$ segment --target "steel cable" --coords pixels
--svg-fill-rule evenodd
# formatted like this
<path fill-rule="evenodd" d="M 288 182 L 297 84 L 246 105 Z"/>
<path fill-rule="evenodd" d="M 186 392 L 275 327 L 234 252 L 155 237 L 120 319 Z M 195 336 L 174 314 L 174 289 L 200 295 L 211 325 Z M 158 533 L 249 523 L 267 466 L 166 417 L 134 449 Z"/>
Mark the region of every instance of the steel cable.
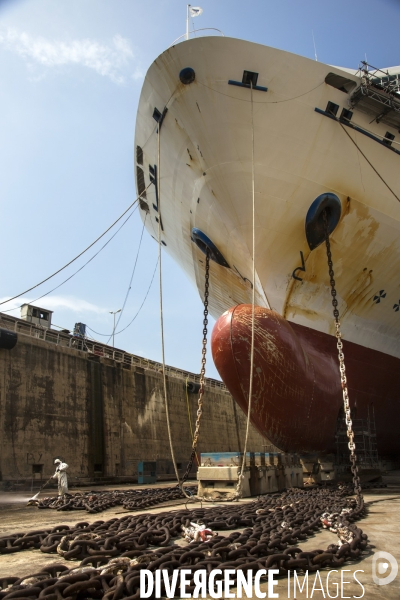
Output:
<path fill-rule="evenodd" d="M 400 199 L 381 175 L 366 156 L 357 143 L 351 136 L 342 123 L 339 122 L 340 126 L 351 141 L 370 166 L 372 169 L 387 188 L 393 195 L 396 199 L 396 200 L 400 202 Z"/>
<path fill-rule="evenodd" d="M 320 87 L 325 84 L 325 79 L 313 88 L 297 96 L 280 100 L 272 101 L 257 101 L 253 104 L 278 104 L 295 100 L 304 96 L 314 91 Z M 243 102 L 250 102 L 244 98 L 241 98 L 230 95 L 215 89 L 196 79 L 197 83 L 210 90 L 218 94 L 229 98 L 233 100 L 237 100 Z"/>
<path fill-rule="evenodd" d="M 147 213 L 146 213 L 142 228 L 139 244 L 134 263 L 134 265 L 128 287 L 122 307 L 116 324 L 112 333 L 109 337 L 106 343 L 107 345 L 112 337 L 115 336 L 115 329 L 117 328 L 124 311 L 126 304 L 131 288 L 133 279 L 136 269 L 141 247 L 143 235 L 147 217 Z"/>
<path fill-rule="evenodd" d="M 156 263 L 154 270 L 153 271 L 152 277 L 144 298 L 139 308 L 131 321 L 125 327 L 114 334 L 115 335 L 117 335 L 121 333 L 130 327 L 130 326 L 135 320 L 139 314 L 146 300 L 149 293 L 154 280 L 155 275 L 158 265 L 158 257 Z M 87 326 L 87 330 L 88 329 L 97 335 L 103 336 L 106 337 L 110 337 L 110 334 L 106 334 L 100 333 Z"/>
<path fill-rule="evenodd" d="M 38 287 L 44 283 L 49 280 L 62 271 L 74 262 L 84 254 L 113 228 L 134 205 L 139 200 L 138 196 L 133 203 L 106 229 L 103 233 L 80 253 L 61 268 L 37 284 L 22 292 L 9 299 L 0 302 L 0 305 L 7 303 L 13 300 L 22 296 L 32 290 Z"/>
<path fill-rule="evenodd" d="M 85 263 L 76 271 L 66 279 L 48 292 L 39 297 L 29 303 L 33 304 L 52 293 L 66 283 L 82 270 L 106 247 L 119 232 L 124 226 L 132 216 L 134 214 L 137 207 L 136 207 L 127 218 L 117 230 L 98 251 Z"/>

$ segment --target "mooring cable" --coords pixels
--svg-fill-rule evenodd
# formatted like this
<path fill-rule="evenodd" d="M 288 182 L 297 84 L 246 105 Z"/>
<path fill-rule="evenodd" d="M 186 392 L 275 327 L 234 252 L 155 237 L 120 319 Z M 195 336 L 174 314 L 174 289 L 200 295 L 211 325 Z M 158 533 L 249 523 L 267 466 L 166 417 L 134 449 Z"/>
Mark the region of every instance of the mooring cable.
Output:
<path fill-rule="evenodd" d="M 169 406 L 166 381 L 165 356 L 164 331 L 163 316 L 163 299 L 162 276 L 162 254 L 161 231 L 161 188 L 160 184 L 161 158 L 160 142 L 161 134 L 161 124 L 159 121 L 158 130 L 158 142 L 157 151 L 158 155 L 157 162 L 157 182 L 158 204 L 158 252 L 159 274 L 159 296 L 160 318 L 161 341 L 162 359 L 162 368 L 163 384 L 164 398 L 166 413 L 166 417 L 168 436 L 172 461 L 178 485 L 181 489 L 181 484 L 173 447 L 171 429 L 170 425 Z"/>
<path fill-rule="evenodd" d="M 109 340 L 110 342 L 111 337 L 115 336 L 115 330 L 118 326 L 125 309 L 127 300 L 129 296 L 131 290 L 133 278 L 135 273 L 141 247 L 143 236 L 145 226 L 147 217 L 147 212 L 143 222 L 142 229 L 139 244 L 135 259 L 134 264 L 129 283 L 128 288 L 126 292 L 124 301 L 116 324 L 112 333 L 109 337 L 106 343 L 108 346 Z"/>
<path fill-rule="evenodd" d="M 299 95 L 285 99 L 269 101 L 259 101 L 253 102 L 251 98 L 250 103 L 257 104 L 278 104 L 291 101 L 296 100 L 314 91 L 320 87 L 325 84 L 325 80 L 324 80 L 314 87 Z M 240 98 L 220 91 L 200 81 L 196 77 L 197 84 L 202 86 L 218 94 L 229 98 L 235 100 L 242 102 L 250 102 L 245 98 Z"/>
<path fill-rule="evenodd" d="M 358 144 L 352 137 L 346 129 L 343 124 L 339 122 L 340 125 L 345 133 L 369 165 L 383 183 L 396 199 L 396 200 L 400 202 L 400 198 L 397 195 L 382 176 L 380 174 L 370 161 L 365 154 L 361 149 Z"/>
<path fill-rule="evenodd" d="M 164 326 L 163 321 L 163 298 L 162 275 L 162 249 L 161 232 L 162 228 L 161 201 L 161 127 L 162 123 L 159 122 L 158 130 L 157 161 L 157 183 L 158 205 L 158 252 L 159 274 L 159 287 L 160 321 L 161 339 L 162 361 L 163 386 L 168 436 L 171 455 L 178 487 L 189 501 L 202 502 L 202 499 L 187 492 L 184 488 L 184 479 L 181 481 L 179 474 L 174 452 L 171 429 L 169 404 L 166 381 L 165 358 Z M 203 339 L 202 378 L 203 384 L 200 390 L 200 401 L 204 390 L 205 358 L 205 344 Z M 198 436 L 199 423 L 201 415 L 201 405 L 197 411 L 198 417 L 196 424 L 196 429 L 194 436 L 193 445 Z M 205 318 L 206 322 L 208 312 L 207 307 L 207 298 L 205 300 Z M 209 264 L 209 252 L 207 252 L 207 264 Z M 207 297 L 208 286 L 205 293 Z"/>
<path fill-rule="evenodd" d="M 92 247 L 118 223 L 131 209 L 139 199 L 140 194 L 121 215 L 99 236 L 88 246 L 76 256 L 66 264 L 51 275 L 46 278 L 40 282 L 24 291 L 4 301 L 0 302 L 0 306 L 20 297 L 34 289 L 38 287 L 52 278 L 65 269 L 69 266 L 84 254 Z M 147 187 L 148 187 L 152 184 L 150 183 Z"/>
<path fill-rule="evenodd" d="M 135 212 L 137 207 L 130 213 L 126 219 L 120 226 L 117 230 L 93 256 L 87 261 L 78 269 L 67 278 L 59 284 L 44 294 L 34 300 L 30 301 L 30 304 L 34 304 L 43 298 L 49 295 L 61 287 L 70 280 L 81 271 L 106 247 L 125 225 Z M 15 310 L 21 307 L 17 307 L 10 310 Z M 9 312 L 8 310 L 3 312 Z"/>
<path fill-rule="evenodd" d="M 236 500 L 242 496 L 244 476 L 246 465 L 246 457 L 252 403 L 253 383 L 254 361 L 255 329 L 255 184 L 254 133 L 253 90 L 252 82 L 250 82 L 251 100 L 251 120 L 252 142 L 252 260 L 252 279 L 253 283 L 252 290 L 252 308 L 251 331 L 250 367 L 249 393 L 248 408 L 246 424 L 246 431 L 243 455 L 242 464 L 236 490 Z"/>
<path fill-rule="evenodd" d="M 153 283 L 156 272 L 158 265 L 158 257 L 155 265 L 151 279 L 145 295 L 143 300 L 137 311 L 131 321 L 124 328 L 119 330 L 119 331 L 114 333 L 114 335 L 118 335 L 130 327 L 135 320 L 139 314 L 147 298 Z M 98 335 L 105 337 L 110 337 L 110 334 L 106 334 L 98 332 L 93 329 L 87 325 L 87 329 Z"/>

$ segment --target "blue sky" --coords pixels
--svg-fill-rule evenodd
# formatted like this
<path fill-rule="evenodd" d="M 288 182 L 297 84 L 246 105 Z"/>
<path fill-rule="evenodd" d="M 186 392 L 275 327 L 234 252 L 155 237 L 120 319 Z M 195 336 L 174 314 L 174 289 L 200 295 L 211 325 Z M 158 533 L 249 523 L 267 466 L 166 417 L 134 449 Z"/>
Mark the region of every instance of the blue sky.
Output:
<path fill-rule="evenodd" d="M 0 300 L 8 298 L 36 284 L 73 258 L 110 225 L 135 199 L 133 151 L 136 111 L 143 79 L 152 61 L 185 31 L 186 3 L 176 0 L 0 0 L 0 153 L 1 259 Z M 199 0 L 204 13 L 191 22 L 198 28 L 215 27 L 228 36 L 250 40 L 314 58 L 313 33 L 319 62 L 354 68 L 366 57 L 370 63 L 379 68 L 400 65 L 399 46 L 400 0 L 393 0 Z M 143 224 L 136 212 L 101 253 L 71 280 L 36 304 L 54 310 L 53 323 L 71 330 L 79 320 L 98 333 L 111 334 L 113 318 L 110 312 L 122 308 L 136 258 Z M 201 367 L 202 306 L 196 290 L 170 258 L 163 255 L 166 363 L 197 373 Z M 158 280 L 156 276 L 144 306 L 132 325 L 115 338 L 115 346 L 154 360 L 161 359 Z M 157 246 L 145 231 L 129 296 L 117 331 L 126 327 L 136 314 L 146 294 L 157 259 Z M 22 301 L 31 301 L 52 289 L 85 263 L 108 238 L 54 279 L 23 297 Z M 207 375 L 218 378 L 209 353 Z M 21 299 L 10 305 L 3 305 L 2 310 L 21 304 Z M 89 331 L 93 337 L 104 342 L 106 338 Z"/>

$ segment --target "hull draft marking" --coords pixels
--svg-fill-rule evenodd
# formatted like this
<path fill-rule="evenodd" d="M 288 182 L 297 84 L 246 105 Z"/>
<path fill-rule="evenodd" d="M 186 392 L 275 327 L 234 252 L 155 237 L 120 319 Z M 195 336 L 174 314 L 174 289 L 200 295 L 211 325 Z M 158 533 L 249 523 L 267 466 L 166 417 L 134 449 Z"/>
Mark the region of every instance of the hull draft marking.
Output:
<path fill-rule="evenodd" d="M 381 300 L 382 298 L 383 300 L 386 296 L 386 292 L 384 290 L 380 290 L 378 294 L 374 296 L 373 301 L 374 303 L 379 304 Z"/>

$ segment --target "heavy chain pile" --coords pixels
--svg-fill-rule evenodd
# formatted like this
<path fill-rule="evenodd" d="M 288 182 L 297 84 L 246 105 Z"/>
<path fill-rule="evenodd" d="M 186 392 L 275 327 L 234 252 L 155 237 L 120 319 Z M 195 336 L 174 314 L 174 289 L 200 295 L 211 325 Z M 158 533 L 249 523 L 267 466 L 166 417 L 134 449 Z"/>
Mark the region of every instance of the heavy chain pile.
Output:
<path fill-rule="evenodd" d="M 35 504 L 40 509 L 55 509 L 59 511 L 84 510 L 90 513 L 97 513 L 116 506 L 121 506 L 128 510 L 140 510 L 154 506 L 163 503 L 173 501 L 179 499 L 184 499 L 184 494 L 177 486 L 165 488 L 149 488 L 136 490 L 110 491 L 101 491 L 79 492 L 61 497 L 46 497 L 40 500 L 32 500 L 28 504 Z M 192 495 L 196 493 L 196 487 L 186 487 L 186 493 Z"/>
<path fill-rule="evenodd" d="M 16 598 L 44 598 L 51 600 L 98 598 L 117 600 L 121 598 L 138 599 L 140 595 L 140 569 L 148 569 L 153 572 L 158 569 L 167 569 L 171 578 L 175 570 L 190 569 L 192 574 L 199 569 L 205 569 L 208 574 L 215 568 L 242 571 L 277 568 L 283 576 L 288 570 L 315 571 L 324 567 L 339 568 L 345 561 L 358 559 L 367 545 L 367 537 L 353 522 L 364 515 L 364 503 L 348 497 L 349 489 L 317 489 L 310 490 L 295 489 L 279 494 L 264 496 L 255 502 L 148 514 L 131 515 L 92 523 L 78 523 L 73 529 L 63 524 L 50 530 L 17 533 L 0 539 L 0 553 L 8 553 L 35 548 L 47 553 L 57 553 L 67 560 L 81 560 L 79 567 L 68 569 L 63 565 L 46 567 L 39 573 L 20 579 L 13 577 L 0 579 L 0 600 Z M 184 547 L 171 543 L 171 539 L 181 536 L 183 528 L 201 522 L 214 531 L 227 531 L 227 536 L 217 535 L 204 542 L 198 541 Z M 329 545 L 326 550 L 302 551 L 297 544 L 322 527 L 330 527 L 341 535 L 339 543 Z M 193 579 L 192 587 L 185 590 L 194 591 Z"/>

